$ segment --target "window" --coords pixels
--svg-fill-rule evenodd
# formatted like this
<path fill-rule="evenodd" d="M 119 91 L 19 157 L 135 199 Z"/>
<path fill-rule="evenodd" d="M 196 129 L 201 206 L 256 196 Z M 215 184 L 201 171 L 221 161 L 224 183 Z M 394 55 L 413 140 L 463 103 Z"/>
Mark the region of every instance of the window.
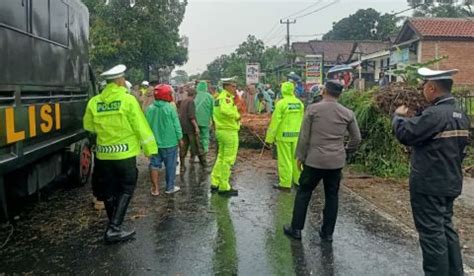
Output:
<path fill-rule="evenodd" d="M 61 0 L 35 0 L 30 2 L 33 4 L 31 8 L 32 12 L 32 33 L 37 36 L 65 45 L 68 45 L 68 32 L 69 24 L 68 20 L 69 16 L 68 5 Z"/>
<path fill-rule="evenodd" d="M 69 19 L 68 12 L 68 7 L 63 1 L 59 0 L 50 0 L 50 17 L 51 35 L 50 39 L 54 41 L 64 45 L 68 45 L 68 32 L 69 26 L 68 17 Z"/>
<path fill-rule="evenodd" d="M 32 33 L 37 36 L 48 39 L 50 39 L 50 21 L 49 4 L 49 0 L 35 0 L 31 1 L 32 19 Z"/>
<path fill-rule="evenodd" d="M 23 31 L 27 31 L 27 17 L 26 0 L 7 0 L 2 2 L 0 10 L 0 23 L 19 29 Z"/>

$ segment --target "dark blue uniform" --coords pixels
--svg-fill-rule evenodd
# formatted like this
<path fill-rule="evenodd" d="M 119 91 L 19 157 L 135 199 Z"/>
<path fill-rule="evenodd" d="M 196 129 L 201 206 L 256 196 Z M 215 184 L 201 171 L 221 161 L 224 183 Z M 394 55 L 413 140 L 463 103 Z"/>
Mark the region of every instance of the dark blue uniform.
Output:
<path fill-rule="evenodd" d="M 393 120 L 393 129 L 398 140 L 403 144 L 412 147 L 410 181 L 410 191 L 413 216 L 418 233 L 423 254 L 423 267 L 426 275 L 463 275 L 462 259 L 458 236 L 452 224 L 453 206 L 454 199 L 461 194 L 463 178 L 462 171 L 462 162 L 466 155 L 470 125 L 468 117 L 456 107 L 454 98 L 450 95 L 446 95 L 435 100 L 434 104 L 415 117 L 409 119 L 395 116 Z"/>

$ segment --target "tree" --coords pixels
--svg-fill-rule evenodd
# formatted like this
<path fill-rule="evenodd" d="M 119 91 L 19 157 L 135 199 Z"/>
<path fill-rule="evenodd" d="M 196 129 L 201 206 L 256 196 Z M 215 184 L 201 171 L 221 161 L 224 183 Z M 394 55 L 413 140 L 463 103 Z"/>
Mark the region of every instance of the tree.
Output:
<path fill-rule="evenodd" d="M 413 16 L 418 17 L 448 17 L 453 18 L 466 17 L 466 16 L 470 17 L 474 16 L 474 0 L 444 0 L 440 1 L 432 0 L 428 1 L 424 0 L 406 0 L 412 8 L 415 8 Z"/>
<path fill-rule="evenodd" d="M 285 52 L 283 48 L 274 46 L 267 48 L 262 40 L 258 39 L 254 35 L 249 35 L 246 41 L 242 42 L 234 52 L 230 54 L 220 56 L 207 65 L 207 70 L 199 76 L 202 79 L 207 79 L 216 84 L 221 78 L 237 76 L 238 78 L 238 85 L 242 86 L 245 85 L 245 68 L 247 63 L 259 63 L 262 72 L 271 72 L 275 67 L 284 63 L 286 56 Z M 270 75 L 266 80 L 275 80 Z"/>
<path fill-rule="evenodd" d="M 102 0 L 82 0 L 88 7 L 90 12 L 91 32 L 91 54 L 93 65 L 102 70 L 117 63 L 125 63 L 128 67 L 143 70 L 145 79 L 150 79 L 150 70 L 158 71 L 162 68 L 168 68 L 184 64 L 187 60 L 187 49 L 181 45 L 181 39 L 179 35 L 179 27 L 183 20 L 187 1 L 173 0 L 145 0 L 137 1 L 135 6 L 131 8 L 128 0 L 111 0 L 109 6 Z"/>
<path fill-rule="evenodd" d="M 188 82 L 189 81 L 189 77 L 186 71 L 182 70 L 177 70 L 174 72 L 175 76 L 171 79 L 175 81 L 177 85 L 182 85 Z"/>
<path fill-rule="evenodd" d="M 333 29 L 323 36 L 323 40 L 383 40 L 392 34 L 398 31 L 397 25 L 399 18 L 394 15 L 388 14 L 382 14 L 371 8 L 367 9 L 359 9 L 356 13 L 344 18 L 337 22 L 333 23 Z"/>
<path fill-rule="evenodd" d="M 258 39 L 254 36 L 253 35 L 249 35 L 246 41 L 240 44 L 236 51 L 236 53 L 237 57 L 246 61 L 247 62 L 257 62 L 261 60 L 263 56 L 265 50 L 265 46 L 263 41 Z"/>

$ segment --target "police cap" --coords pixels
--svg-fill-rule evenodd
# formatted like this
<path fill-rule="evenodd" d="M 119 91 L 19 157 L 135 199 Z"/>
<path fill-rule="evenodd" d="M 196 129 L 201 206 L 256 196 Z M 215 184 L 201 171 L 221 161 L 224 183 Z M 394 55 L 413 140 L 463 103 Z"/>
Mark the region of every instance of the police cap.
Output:
<path fill-rule="evenodd" d="M 117 79 L 124 76 L 124 74 L 127 68 L 125 65 L 121 64 L 116 66 L 102 73 L 100 76 L 104 77 L 104 79 L 108 80 L 112 80 Z"/>
<path fill-rule="evenodd" d="M 424 67 L 418 69 L 418 74 L 425 80 L 452 80 L 454 74 L 458 73 L 459 69 L 443 70 L 432 70 L 428 68 Z"/>

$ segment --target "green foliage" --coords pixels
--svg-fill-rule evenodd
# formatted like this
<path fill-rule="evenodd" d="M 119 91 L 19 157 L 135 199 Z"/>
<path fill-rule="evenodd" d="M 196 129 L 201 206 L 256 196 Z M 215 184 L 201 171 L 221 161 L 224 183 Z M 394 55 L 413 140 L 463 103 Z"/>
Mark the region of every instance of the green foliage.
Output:
<path fill-rule="evenodd" d="M 354 14 L 352 14 L 348 17 L 344 18 L 337 22 L 334 22 L 332 30 L 327 33 L 323 36 L 323 40 L 384 40 L 392 34 L 398 32 L 399 27 L 397 25 L 400 18 L 390 14 L 382 14 L 371 8 L 366 9 L 360 9 Z"/>
<path fill-rule="evenodd" d="M 391 71 L 391 73 L 402 78 L 404 82 L 412 86 L 416 86 L 418 85 L 420 81 L 420 77 L 417 71 L 418 71 L 419 68 L 426 67 L 438 63 L 443 60 L 448 58 L 448 56 L 443 56 L 439 58 L 435 58 L 424 63 L 420 63 L 404 65 L 400 65 L 401 67 L 397 69 Z"/>
<path fill-rule="evenodd" d="M 145 78 L 149 79 L 150 69 L 157 71 L 162 68 L 185 64 L 187 58 L 187 49 L 181 45 L 181 38 L 179 34 L 179 27 L 183 19 L 187 1 L 173 0 L 138 0 L 133 8 L 129 6 L 129 1 L 121 0 L 112 0 L 109 5 L 105 5 L 105 0 L 83 0 L 89 9 L 91 29 L 90 33 L 91 53 L 91 62 L 96 69 L 100 71 L 118 63 L 123 63 L 132 68 L 143 71 Z"/>
<path fill-rule="evenodd" d="M 252 35 L 249 35 L 246 41 L 240 44 L 238 48 L 231 54 L 219 56 L 207 65 L 207 70 L 199 76 L 202 79 L 207 79 L 216 85 L 220 78 L 238 76 L 238 85 L 242 87 L 245 85 L 245 67 L 247 63 L 260 63 L 261 71 L 264 72 L 269 72 L 285 61 L 286 55 L 282 47 L 265 47 L 264 42 Z M 266 81 L 273 83 L 277 79 L 271 74 L 267 74 L 267 78 Z"/>
<path fill-rule="evenodd" d="M 451 18 L 470 17 L 474 16 L 473 8 L 474 0 L 440 0 L 436 1 L 416 0 L 407 0 L 407 1 L 411 7 L 416 7 L 413 13 L 413 16 L 418 17 L 446 17 Z"/>
<path fill-rule="evenodd" d="M 177 70 L 174 72 L 175 76 L 171 79 L 175 81 L 177 85 L 182 85 L 188 82 L 190 79 L 186 71 L 182 70 Z"/>
<path fill-rule="evenodd" d="M 399 178 L 408 176 L 409 172 L 409 168 L 407 154 L 404 147 L 397 141 L 392 132 L 391 119 L 386 115 L 381 113 L 376 109 L 373 101 L 373 97 L 377 90 L 365 91 L 367 92 L 351 91 L 344 92 L 339 102 L 354 111 L 363 136 L 361 146 L 355 155 L 352 160 L 356 165 L 364 167 L 366 171 L 377 176 L 386 177 L 394 177 Z"/>

